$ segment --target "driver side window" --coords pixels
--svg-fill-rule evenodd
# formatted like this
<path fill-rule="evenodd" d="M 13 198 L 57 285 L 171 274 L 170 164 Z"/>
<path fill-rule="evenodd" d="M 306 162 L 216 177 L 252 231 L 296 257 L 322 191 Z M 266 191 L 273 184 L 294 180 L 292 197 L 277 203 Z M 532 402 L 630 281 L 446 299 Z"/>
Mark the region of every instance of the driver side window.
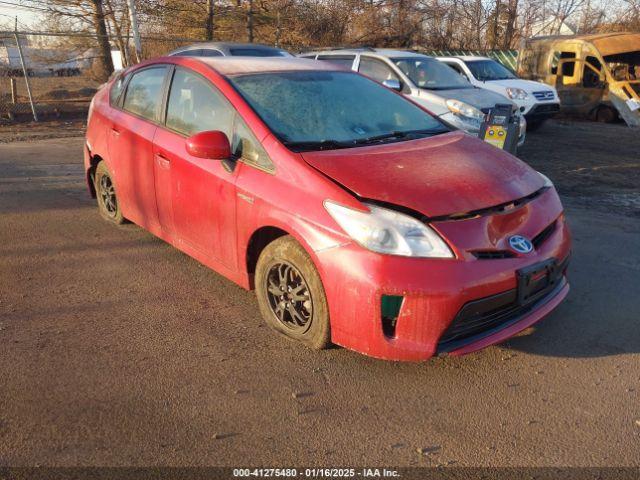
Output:
<path fill-rule="evenodd" d="M 468 79 L 468 78 L 461 66 L 456 63 L 450 62 L 452 63 L 446 62 L 446 66 L 447 65 L 452 68 L 461 76 L 466 79 Z"/>
<path fill-rule="evenodd" d="M 182 68 L 176 68 L 173 78 L 167 104 L 166 121 L 166 127 L 184 135 L 189 136 L 203 131 L 216 130 L 223 131 L 230 139 L 231 135 L 234 115 L 234 110 L 223 97 L 207 80 L 197 74 Z"/>
<path fill-rule="evenodd" d="M 602 69 L 602 65 L 596 57 L 592 56 L 586 56 L 585 63 L 583 69 L 583 87 L 588 88 L 597 88 L 600 84 L 600 73 Z"/>

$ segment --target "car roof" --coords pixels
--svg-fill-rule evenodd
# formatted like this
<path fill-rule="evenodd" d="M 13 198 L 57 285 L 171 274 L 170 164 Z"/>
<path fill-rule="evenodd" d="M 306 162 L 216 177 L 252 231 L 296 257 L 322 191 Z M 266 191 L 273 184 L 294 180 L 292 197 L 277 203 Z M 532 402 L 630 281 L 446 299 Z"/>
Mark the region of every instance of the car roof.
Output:
<path fill-rule="evenodd" d="M 222 75 L 226 76 L 231 75 L 273 72 L 299 71 L 347 71 L 338 65 L 332 63 L 294 57 L 190 57 L 190 59 L 201 62 L 209 66 Z"/>
<path fill-rule="evenodd" d="M 555 45 L 561 46 L 565 41 L 572 42 L 584 42 L 591 43 L 599 52 L 603 56 L 613 55 L 618 53 L 622 53 L 636 51 L 640 42 L 640 33 L 626 32 L 613 32 L 609 33 L 582 35 L 566 35 L 533 37 L 526 42 L 530 45 L 538 45 L 549 48 Z"/>
<path fill-rule="evenodd" d="M 304 52 L 300 55 L 339 55 L 350 54 L 354 55 L 361 54 L 373 56 L 393 58 L 422 57 L 428 57 L 430 56 L 420 53 L 411 51 L 375 48 L 342 48 L 338 49 L 333 49 Z"/>
<path fill-rule="evenodd" d="M 439 59 L 446 60 L 456 59 L 461 60 L 465 62 L 468 61 L 489 60 L 494 60 L 489 57 L 484 56 L 464 55 L 459 55 L 454 56 L 446 56 L 438 57 Z"/>
<path fill-rule="evenodd" d="M 238 48 L 249 48 L 257 50 L 270 51 L 286 52 L 285 50 L 275 47 L 261 44 L 236 42 L 201 42 L 182 47 L 174 50 L 168 55 L 171 55 L 180 52 L 203 49 L 213 49 L 218 50 L 229 55 L 231 49 Z"/>

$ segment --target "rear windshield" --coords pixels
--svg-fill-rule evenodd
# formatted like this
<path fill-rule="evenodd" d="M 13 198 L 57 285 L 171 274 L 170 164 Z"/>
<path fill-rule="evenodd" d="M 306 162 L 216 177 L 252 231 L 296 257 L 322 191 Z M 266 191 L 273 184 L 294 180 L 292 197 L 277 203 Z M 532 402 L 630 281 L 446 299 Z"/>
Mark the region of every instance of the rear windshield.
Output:
<path fill-rule="evenodd" d="M 283 50 L 271 49 L 267 49 L 240 47 L 242 48 L 230 48 L 229 51 L 232 56 L 241 56 L 264 57 L 285 57 L 290 55 Z"/>
<path fill-rule="evenodd" d="M 230 78 L 232 83 L 250 105 L 280 140 L 296 151 L 330 148 L 345 148 L 369 142 L 396 141 L 441 133 L 449 131 L 440 121 L 400 95 L 363 76 L 350 72 L 299 71 L 264 73 L 238 76 Z"/>

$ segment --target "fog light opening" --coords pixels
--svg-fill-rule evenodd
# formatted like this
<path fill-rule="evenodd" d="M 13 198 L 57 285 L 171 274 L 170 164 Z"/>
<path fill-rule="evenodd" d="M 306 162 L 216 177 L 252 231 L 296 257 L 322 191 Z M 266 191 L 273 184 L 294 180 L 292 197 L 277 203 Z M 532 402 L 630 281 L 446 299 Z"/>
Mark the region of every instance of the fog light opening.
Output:
<path fill-rule="evenodd" d="M 395 338 L 397 321 L 400 310 L 402 306 L 403 298 L 402 296 L 388 295 L 382 295 L 381 302 L 381 317 L 382 329 L 385 336 L 389 338 Z"/>

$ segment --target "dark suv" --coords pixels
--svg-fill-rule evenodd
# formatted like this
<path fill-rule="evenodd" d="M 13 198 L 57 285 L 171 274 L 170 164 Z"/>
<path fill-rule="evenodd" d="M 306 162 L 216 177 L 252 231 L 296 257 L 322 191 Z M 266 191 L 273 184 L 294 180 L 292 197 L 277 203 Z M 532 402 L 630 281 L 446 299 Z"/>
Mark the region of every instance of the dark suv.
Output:
<path fill-rule="evenodd" d="M 265 45 L 249 43 L 215 42 L 204 42 L 195 44 L 180 48 L 168 53 L 168 56 L 189 56 L 206 57 L 229 56 L 271 57 L 291 57 L 292 55 L 286 51 L 278 48 Z"/>

